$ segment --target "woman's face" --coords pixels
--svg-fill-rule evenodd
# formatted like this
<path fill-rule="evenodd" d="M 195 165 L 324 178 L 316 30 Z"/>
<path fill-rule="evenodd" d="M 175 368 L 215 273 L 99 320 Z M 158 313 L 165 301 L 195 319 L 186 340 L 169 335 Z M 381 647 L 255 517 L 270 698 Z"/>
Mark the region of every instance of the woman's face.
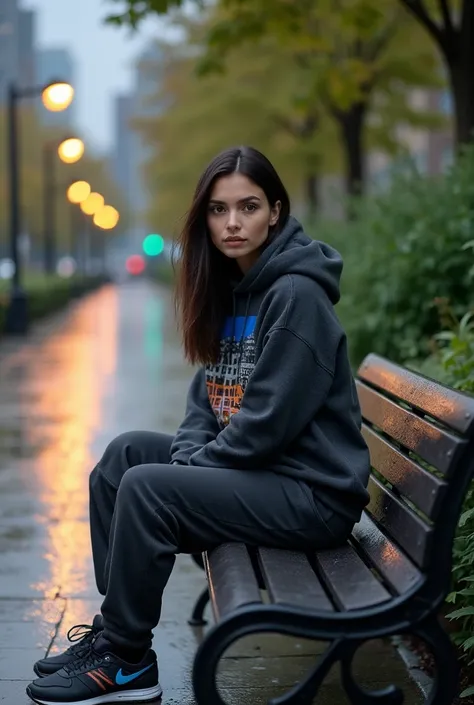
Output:
<path fill-rule="evenodd" d="M 277 223 L 280 211 L 280 201 L 271 207 L 265 195 L 264 191 L 247 177 L 237 172 L 220 178 L 214 183 L 210 196 L 207 215 L 207 222 L 212 241 L 216 248 L 226 256 L 236 260 L 241 270 L 245 273 L 259 257 L 262 246 L 268 237 L 269 227 Z"/>

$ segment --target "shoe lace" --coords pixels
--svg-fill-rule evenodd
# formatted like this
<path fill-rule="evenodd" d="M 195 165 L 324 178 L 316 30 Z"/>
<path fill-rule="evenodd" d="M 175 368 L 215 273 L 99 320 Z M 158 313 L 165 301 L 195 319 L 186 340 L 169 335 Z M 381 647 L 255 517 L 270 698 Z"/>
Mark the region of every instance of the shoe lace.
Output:
<path fill-rule="evenodd" d="M 74 644 L 67 650 L 71 653 L 80 653 L 85 649 L 87 651 L 90 645 L 91 638 L 95 631 L 95 629 L 92 625 L 82 624 L 71 627 L 67 633 L 67 640 Z"/>
<path fill-rule="evenodd" d="M 74 642 L 80 640 L 89 635 L 93 632 L 94 628 L 92 625 L 84 624 L 79 624 L 71 627 L 67 633 L 67 637 L 70 642 Z"/>
<path fill-rule="evenodd" d="M 62 668 L 70 675 L 80 672 L 84 672 L 101 664 L 104 659 L 104 656 L 93 649 L 93 646 L 98 636 L 98 634 L 94 636 L 92 641 L 85 646 L 83 652 L 73 661 Z"/>

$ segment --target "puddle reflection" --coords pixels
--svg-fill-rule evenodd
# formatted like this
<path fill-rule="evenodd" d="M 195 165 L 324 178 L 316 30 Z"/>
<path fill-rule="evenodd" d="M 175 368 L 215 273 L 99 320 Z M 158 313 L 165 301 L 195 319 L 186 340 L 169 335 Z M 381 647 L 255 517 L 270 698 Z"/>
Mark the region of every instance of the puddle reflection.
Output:
<path fill-rule="evenodd" d="M 53 334 L 39 346 L 28 370 L 28 384 L 35 386 L 35 400 L 33 414 L 31 409 L 25 421 L 27 443 L 39 448 L 32 468 L 38 489 L 39 510 L 34 520 L 45 526 L 46 556 L 50 575 L 42 575 L 40 581 L 31 586 L 45 597 L 54 597 L 58 588 L 63 596 L 79 595 L 86 590 L 90 563 L 90 543 L 88 519 L 88 476 L 95 460 L 91 454 L 92 436 L 101 423 L 101 403 L 116 368 L 118 297 L 116 289 L 108 288 L 81 305 L 67 329 Z"/>
<path fill-rule="evenodd" d="M 84 618 L 91 611 L 90 599 L 97 599 L 91 556 L 88 514 L 88 483 L 89 473 L 109 441 L 121 432 L 136 428 L 173 432 L 181 419 L 191 371 L 183 360 L 170 295 L 145 281 L 119 287 L 111 286 L 83 299 L 57 318 L 40 324 L 24 342 L 2 346 L 0 353 L 0 549 L 1 557 L 0 588 L 2 596 L 35 599 L 35 620 L 38 609 L 51 609 L 50 598 L 76 598 L 69 601 L 65 621 Z"/>

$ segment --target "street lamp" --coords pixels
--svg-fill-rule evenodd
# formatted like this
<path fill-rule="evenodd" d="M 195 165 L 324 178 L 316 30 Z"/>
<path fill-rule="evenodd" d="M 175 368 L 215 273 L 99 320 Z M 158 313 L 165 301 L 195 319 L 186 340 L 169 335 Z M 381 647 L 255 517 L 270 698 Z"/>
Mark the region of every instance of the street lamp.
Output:
<path fill-rule="evenodd" d="M 89 183 L 85 181 L 76 181 L 70 185 L 67 191 L 67 198 L 71 204 L 79 204 L 86 200 L 89 196 L 91 192 L 91 187 Z"/>
<path fill-rule="evenodd" d="M 109 205 L 104 205 L 103 207 L 96 211 L 93 217 L 93 224 L 100 230 L 105 231 L 109 231 L 115 228 L 119 221 L 120 215 L 118 211 L 113 207 Z M 102 232 L 100 240 L 102 268 L 105 273 L 107 266 L 107 251 L 106 234 Z"/>
<path fill-rule="evenodd" d="M 92 192 L 86 199 L 79 204 L 82 212 L 88 216 L 93 216 L 104 207 L 104 197 L 100 194 L 96 192 Z M 88 253 L 92 254 L 94 249 L 93 242 L 95 241 L 92 230 L 92 222 L 88 219 L 88 225 L 89 227 L 87 232 L 88 238 Z M 103 243 L 101 243 L 102 257 L 103 260 Z"/>
<path fill-rule="evenodd" d="M 8 118 L 7 143 L 9 170 L 10 229 L 10 242 L 11 258 L 14 264 L 14 272 L 12 280 L 9 305 L 6 312 L 5 325 L 5 332 L 12 334 L 26 334 L 28 326 L 28 316 L 26 295 L 22 287 L 21 274 L 21 265 L 18 244 L 20 225 L 20 200 L 18 124 L 17 103 L 22 99 L 42 95 L 43 103 L 47 109 L 56 112 L 64 110 L 71 104 L 74 94 L 74 89 L 69 83 L 54 81 L 44 86 L 20 89 L 13 82 L 8 86 L 7 97 L 7 114 Z"/>
<path fill-rule="evenodd" d="M 103 208 L 104 204 L 104 200 L 103 196 L 96 192 L 92 192 L 85 200 L 80 203 L 80 207 L 83 213 L 87 215 L 93 216 L 96 212 Z"/>
<path fill-rule="evenodd" d="M 119 221 L 120 216 L 118 211 L 111 206 L 105 205 L 99 210 L 94 214 L 93 221 L 96 226 L 104 230 L 110 230 L 116 227 Z"/>
<path fill-rule="evenodd" d="M 77 162 L 83 156 L 85 149 L 83 141 L 74 137 L 69 137 L 58 140 L 46 142 L 43 151 L 43 182 L 44 186 L 43 203 L 44 220 L 43 224 L 44 252 L 44 269 L 47 274 L 55 273 L 56 261 L 56 224 L 55 213 L 56 195 L 55 172 L 55 150 L 63 162 L 70 164 Z"/>
<path fill-rule="evenodd" d="M 68 138 L 61 142 L 58 147 L 58 155 L 62 162 L 68 164 L 73 164 L 80 160 L 84 154 L 85 149 L 84 142 L 78 138 Z"/>
<path fill-rule="evenodd" d="M 57 81 L 54 81 L 49 83 L 45 86 L 39 89 L 33 89 L 33 95 L 37 95 L 41 91 L 43 105 L 48 111 L 55 112 L 61 112 L 68 108 L 72 101 L 74 96 L 74 89 L 69 83 Z"/>
<path fill-rule="evenodd" d="M 71 206 L 71 232 L 72 238 L 71 243 L 73 252 L 77 262 L 77 266 L 79 273 L 84 274 L 85 270 L 86 250 L 88 246 L 85 242 L 82 236 L 83 232 L 83 221 L 84 215 L 75 207 L 87 199 L 91 192 L 91 187 L 89 183 L 82 180 L 72 182 L 67 190 L 67 198 Z"/>

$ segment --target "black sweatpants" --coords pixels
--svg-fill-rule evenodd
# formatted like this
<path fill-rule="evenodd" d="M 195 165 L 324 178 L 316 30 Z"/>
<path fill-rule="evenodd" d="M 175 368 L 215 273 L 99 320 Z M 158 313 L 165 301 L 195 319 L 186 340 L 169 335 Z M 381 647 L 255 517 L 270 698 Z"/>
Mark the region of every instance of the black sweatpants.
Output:
<path fill-rule="evenodd" d="M 172 570 L 177 553 L 199 553 L 225 542 L 237 541 L 255 545 L 301 550 L 313 550 L 333 545 L 347 536 L 351 527 L 342 519 L 315 500 L 308 484 L 271 472 L 169 465 L 172 436 L 149 432 L 130 432 L 121 435 L 111 442 L 90 477 L 90 521 L 94 567 L 98 591 L 105 596 L 101 609 L 104 621 L 104 635 L 113 642 L 131 648 L 148 647 L 151 643 L 151 630 L 159 623 L 162 595 Z"/>

